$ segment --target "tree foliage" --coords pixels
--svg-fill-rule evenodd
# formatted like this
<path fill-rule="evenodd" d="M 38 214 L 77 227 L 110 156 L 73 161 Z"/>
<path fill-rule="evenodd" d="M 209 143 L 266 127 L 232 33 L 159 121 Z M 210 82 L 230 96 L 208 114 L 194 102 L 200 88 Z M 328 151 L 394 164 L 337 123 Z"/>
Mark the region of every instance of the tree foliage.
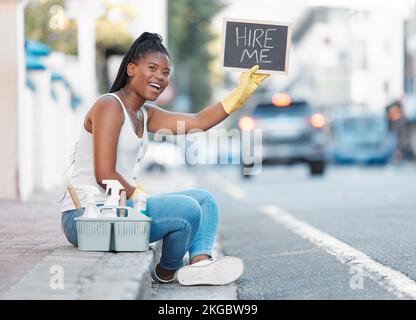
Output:
<path fill-rule="evenodd" d="M 211 90 L 209 66 L 214 58 L 208 49 L 208 45 L 215 37 L 210 28 L 211 19 L 224 7 L 219 0 L 168 0 L 168 42 L 170 51 L 176 71 L 176 75 L 173 81 L 179 95 L 188 95 L 191 101 L 191 105 L 194 111 L 206 105 L 211 97 Z M 76 21 L 65 16 L 65 9 L 64 0 L 36 0 L 28 2 L 25 11 L 25 39 L 36 40 L 47 44 L 55 51 L 59 51 L 70 54 L 77 54 L 77 28 Z M 116 4 L 111 1 L 104 1 L 105 7 L 105 14 L 97 20 L 96 29 L 97 62 L 98 78 L 100 82 L 100 91 L 106 91 L 108 84 L 105 61 L 109 54 L 124 54 L 134 39 L 128 32 L 128 23 L 136 18 L 135 9 L 127 4 Z"/>
<path fill-rule="evenodd" d="M 77 43 L 76 24 L 74 20 L 65 19 L 63 12 L 64 5 L 63 0 L 46 0 L 42 1 L 32 1 L 28 3 L 25 9 L 25 39 L 34 40 L 42 42 L 50 46 L 52 50 L 73 54 L 77 54 Z"/>
<path fill-rule="evenodd" d="M 214 58 L 208 48 L 208 44 L 216 38 L 210 28 L 211 19 L 224 7 L 218 0 L 171 0 L 168 4 L 168 27 L 169 47 L 175 67 L 176 76 L 174 81 L 177 92 L 177 95 L 189 95 L 193 111 L 196 111 L 208 103 L 211 97 L 212 92 L 210 81 L 209 64 Z"/>
<path fill-rule="evenodd" d="M 42 42 L 50 46 L 55 51 L 63 52 L 67 54 L 77 54 L 77 24 L 75 19 L 69 19 L 65 13 L 65 9 L 64 0 L 35 0 L 28 3 L 25 9 L 25 38 L 29 40 L 34 40 Z M 107 74 L 106 61 L 108 56 L 112 54 L 118 54 L 123 55 L 134 40 L 128 31 L 128 26 L 131 21 L 137 17 L 136 9 L 128 4 L 115 4 L 110 1 L 104 1 L 104 14 L 96 20 L 97 71 L 100 91 L 103 92 L 107 91 L 109 86 Z"/>
<path fill-rule="evenodd" d="M 49 45 L 53 50 L 71 54 L 77 54 L 77 29 L 76 20 L 68 18 L 65 14 L 65 9 L 64 0 L 44 0 L 40 1 L 30 1 L 25 8 L 25 36 L 27 39 L 40 41 Z M 103 50 L 110 49 L 121 54 L 126 51 L 133 40 L 131 36 L 128 32 L 128 25 L 137 15 L 134 8 L 129 5 L 114 4 L 110 1 L 104 1 L 104 5 L 105 13 L 96 20 L 96 45 L 99 50 Z M 116 19 L 108 18 L 111 13 L 113 17 L 119 17 Z"/>

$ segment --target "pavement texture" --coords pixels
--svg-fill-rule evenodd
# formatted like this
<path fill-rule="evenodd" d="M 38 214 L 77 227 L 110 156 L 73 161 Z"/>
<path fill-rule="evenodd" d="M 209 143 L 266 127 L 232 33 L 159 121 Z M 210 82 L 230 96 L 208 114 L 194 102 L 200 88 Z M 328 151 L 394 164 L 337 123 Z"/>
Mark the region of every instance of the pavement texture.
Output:
<path fill-rule="evenodd" d="M 0 201 L 0 216 L 1 220 L 0 237 L 0 295 L 4 294 L 38 263 L 53 252 L 58 247 L 69 246 L 60 226 L 60 220 L 59 205 L 53 201 L 57 194 L 51 193 L 47 194 L 38 194 L 29 201 L 24 203 L 16 201 Z"/>
<path fill-rule="evenodd" d="M 47 193 L 39 193 L 27 202 L 7 201 L 0 202 L 0 214 L 2 222 L 0 246 L 1 251 L 0 278 L 0 299 L 139 299 L 143 298 L 151 282 L 150 272 L 156 250 L 160 250 L 160 246 L 153 244 L 153 249 L 145 252 L 123 253 L 99 252 L 82 252 L 68 243 L 61 229 L 59 205 L 57 201 L 60 195 L 56 191 Z"/>
<path fill-rule="evenodd" d="M 151 244 L 151 250 L 144 252 L 124 253 L 102 252 L 82 252 L 68 243 L 61 229 L 60 220 L 61 215 L 57 201 L 62 195 L 63 188 L 46 193 L 36 193 L 28 202 L 10 201 L 0 201 L 0 216 L 1 220 L 0 239 L 0 299 L 124 299 L 152 299 L 156 300 L 183 299 L 235 299 L 237 288 L 235 284 L 219 288 L 211 287 L 183 287 L 177 284 L 167 285 L 158 285 L 152 281 L 150 273 L 160 256 L 161 242 Z M 182 170 L 172 170 L 168 172 L 143 175 L 142 183 L 149 194 L 159 194 L 196 187 L 196 179 Z M 217 255 L 221 254 L 217 243 Z"/>
<path fill-rule="evenodd" d="M 277 166 L 264 168 L 261 174 L 247 181 L 240 178 L 240 169 L 231 167 L 201 170 L 198 174 L 203 182 L 200 187 L 212 190 L 218 201 L 221 214 L 220 228 L 221 242 L 225 254 L 242 258 L 245 264 L 245 271 L 238 283 L 238 296 L 239 300 L 252 299 L 319 299 L 354 300 L 388 300 L 399 299 L 377 281 L 341 262 L 332 254 L 290 230 L 284 223 L 279 223 L 264 214 L 262 208 L 266 205 L 276 206 L 294 217 L 368 255 L 371 259 L 403 274 L 411 279 L 415 279 L 414 235 L 416 230 L 415 201 L 414 193 L 415 173 L 414 166 L 358 167 L 331 167 L 324 177 L 310 178 L 306 166 Z M 359 278 L 362 285 L 354 285 L 354 280 Z"/>

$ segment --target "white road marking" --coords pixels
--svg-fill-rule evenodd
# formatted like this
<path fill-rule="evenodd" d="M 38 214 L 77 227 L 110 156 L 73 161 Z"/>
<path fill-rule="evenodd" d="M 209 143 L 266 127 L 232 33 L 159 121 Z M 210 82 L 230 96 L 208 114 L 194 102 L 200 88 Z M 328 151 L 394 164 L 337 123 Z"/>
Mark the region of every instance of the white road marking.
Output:
<path fill-rule="evenodd" d="M 402 273 L 386 266 L 372 259 L 364 253 L 333 237 L 323 232 L 296 218 L 279 208 L 273 205 L 267 205 L 261 208 L 262 213 L 267 215 L 280 224 L 314 244 L 322 248 L 330 254 L 333 255 L 342 263 L 358 269 L 359 268 L 363 271 L 365 275 L 372 279 L 391 293 L 399 298 L 407 298 L 416 299 L 416 282 Z"/>
<path fill-rule="evenodd" d="M 307 253 L 316 252 L 320 249 L 318 248 L 315 248 L 311 249 L 303 250 L 291 251 L 276 253 L 272 253 L 268 256 L 278 257 L 279 256 L 287 256 L 303 254 Z"/>
<path fill-rule="evenodd" d="M 322 248 L 330 254 L 335 256 L 340 262 L 354 268 L 362 270 L 366 276 L 370 278 L 394 295 L 399 298 L 405 298 L 416 299 L 416 282 L 402 273 L 386 266 L 372 259 L 364 253 L 333 237 L 313 227 L 302 221 L 297 219 L 288 213 L 273 205 L 265 205 L 261 211 L 269 216 L 280 224 L 314 244 Z M 211 173 L 207 175 L 207 180 L 216 185 L 225 192 L 236 199 L 242 199 L 246 197 L 244 191 L 219 175 L 215 173 Z"/>
<path fill-rule="evenodd" d="M 216 185 L 224 192 L 228 194 L 234 198 L 238 200 L 240 200 L 246 197 L 246 193 L 240 188 L 236 186 L 232 183 L 220 176 L 219 174 L 211 172 L 212 173 L 206 174 L 206 176 L 207 180 L 211 183 Z"/>

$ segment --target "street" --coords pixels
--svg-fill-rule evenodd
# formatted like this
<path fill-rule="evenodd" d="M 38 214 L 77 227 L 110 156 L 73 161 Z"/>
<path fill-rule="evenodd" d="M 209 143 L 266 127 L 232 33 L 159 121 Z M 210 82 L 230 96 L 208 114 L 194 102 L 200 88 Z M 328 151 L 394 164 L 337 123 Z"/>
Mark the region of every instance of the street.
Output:
<path fill-rule="evenodd" d="M 187 1 L 95 0 L 0 0 L 0 36 L 4 43 L 0 59 L 0 143 L 4 156 L 0 161 L 0 300 L 154 300 L 165 304 L 161 315 L 173 314 L 165 300 L 222 300 L 249 306 L 251 300 L 384 300 L 416 300 L 416 133 L 416 0 L 388 1 L 359 1 L 259 0 L 237 0 Z M 181 196 L 153 197 L 189 189 L 202 189 L 213 193 L 220 211 L 215 240 L 217 206 L 211 195 L 197 190 Z M 173 273 L 181 265 L 209 257 L 233 256 L 244 260 L 244 273 L 240 259 L 211 259 Z M 178 308 L 190 316 L 190 304 Z"/>
<path fill-rule="evenodd" d="M 224 166 L 198 169 L 197 187 L 206 188 L 216 195 L 220 209 L 220 241 L 225 255 L 239 256 L 244 260 L 246 269 L 238 284 L 238 299 L 407 299 L 414 296 L 416 273 L 415 268 L 416 260 L 413 243 L 416 230 L 416 202 L 413 185 L 416 181 L 414 166 L 364 168 L 356 167 L 331 167 L 323 178 L 310 178 L 305 167 L 264 167 L 261 174 L 249 180 L 243 180 L 239 175 L 238 167 Z"/>
<path fill-rule="evenodd" d="M 415 257 L 412 244 L 416 228 L 414 211 L 416 204 L 412 183 L 415 179 L 415 169 L 412 165 L 377 167 L 330 167 L 325 177 L 311 178 L 306 166 L 281 167 L 263 167 L 261 174 L 249 180 L 242 180 L 238 166 L 201 166 L 161 173 L 144 175 L 143 182 L 151 194 L 193 188 L 202 188 L 211 191 L 218 199 L 220 215 L 217 245 L 221 248 L 213 254 L 233 255 L 242 258 L 245 264 L 245 272 L 237 283 L 223 287 L 182 287 L 176 284 L 162 285 L 152 284 L 151 293 L 144 298 L 157 300 L 184 299 L 360 299 L 415 299 L 416 286 Z M 67 243 L 60 229 L 58 209 L 51 201 L 57 196 L 40 196 L 27 204 L 8 202 L 2 203 L 3 228 L 1 245 L 3 249 L 1 271 L 4 276 L 0 285 L 0 293 L 4 293 L 17 284 L 15 294 L 27 293 L 31 298 L 40 297 L 43 292 L 54 298 L 57 293 L 43 291 L 27 292 L 27 288 L 40 273 L 49 280 L 49 267 L 62 255 L 74 263 L 66 268 L 66 286 L 72 295 L 72 287 L 79 285 L 70 278 L 80 270 L 89 270 L 79 262 L 90 258 L 95 265 L 107 266 L 107 259 L 119 259 L 123 255 L 103 256 L 103 261 L 98 261 L 95 253 L 79 253 Z M 46 203 L 50 203 L 50 210 L 42 210 Z M 28 222 L 19 225 L 17 221 Z M 46 279 L 42 284 L 49 284 Z"/>

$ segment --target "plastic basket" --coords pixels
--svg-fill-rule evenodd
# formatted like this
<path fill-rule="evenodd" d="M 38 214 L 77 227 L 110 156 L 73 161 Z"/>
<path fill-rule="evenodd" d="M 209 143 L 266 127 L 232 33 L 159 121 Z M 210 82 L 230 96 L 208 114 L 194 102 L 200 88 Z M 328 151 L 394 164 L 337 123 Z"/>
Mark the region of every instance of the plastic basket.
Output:
<path fill-rule="evenodd" d="M 110 251 L 111 233 L 111 223 L 107 221 L 101 220 L 95 220 L 83 218 L 75 218 L 77 227 L 78 248 L 83 251 Z"/>
<path fill-rule="evenodd" d="M 120 222 L 122 221 L 114 223 L 114 251 L 147 251 L 149 246 L 150 222 Z"/>
<path fill-rule="evenodd" d="M 75 218 L 77 226 L 78 244 L 79 250 L 84 251 L 147 251 L 149 247 L 150 225 L 151 219 L 131 207 L 121 206 L 116 207 L 99 207 L 100 212 L 106 209 L 126 209 L 128 213 L 127 217 L 100 217 L 95 219 L 79 217 Z"/>

